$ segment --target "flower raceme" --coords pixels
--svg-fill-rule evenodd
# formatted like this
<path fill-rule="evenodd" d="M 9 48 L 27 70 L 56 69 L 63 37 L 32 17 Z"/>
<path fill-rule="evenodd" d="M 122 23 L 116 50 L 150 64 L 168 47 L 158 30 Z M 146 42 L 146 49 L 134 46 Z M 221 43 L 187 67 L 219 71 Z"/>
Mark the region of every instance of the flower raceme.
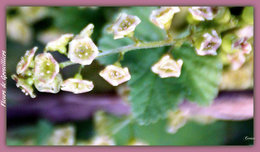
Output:
<path fill-rule="evenodd" d="M 208 55 L 217 55 L 217 50 L 220 46 L 222 42 L 221 38 L 220 38 L 215 30 L 212 30 L 211 33 L 204 33 L 202 37 L 198 38 L 195 43 L 196 51 L 197 54 L 201 56 Z"/>
<path fill-rule="evenodd" d="M 99 75 L 102 77 L 108 82 L 112 85 L 114 86 L 118 86 L 118 85 L 127 81 L 131 79 L 131 76 L 127 67 L 123 68 L 119 66 L 115 65 L 107 65 L 105 69 L 100 72 Z"/>
<path fill-rule="evenodd" d="M 137 16 L 129 15 L 125 13 L 121 13 L 116 21 L 112 26 L 111 29 L 114 35 L 114 39 L 118 39 L 122 38 L 126 36 L 132 37 L 134 33 L 134 31 L 136 27 L 141 21 Z"/>
<path fill-rule="evenodd" d="M 70 78 L 64 81 L 63 82 L 61 86 L 61 90 L 66 91 L 73 92 L 74 94 L 78 94 L 87 92 L 91 91 L 94 87 L 93 83 L 92 81 L 84 80 L 76 78 Z"/>
<path fill-rule="evenodd" d="M 172 19 L 175 13 L 180 12 L 180 8 L 178 7 L 161 7 L 160 9 L 154 10 L 152 12 L 150 16 L 150 21 L 160 28 L 163 29 L 168 30 L 170 28 Z"/>
<path fill-rule="evenodd" d="M 156 63 L 152 66 L 151 70 L 155 73 L 157 74 L 162 78 L 175 77 L 179 77 L 181 74 L 181 70 L 183 62 L 181 59 L 180 59 L 176 61 L 168 54 L 166 54 Z"/>

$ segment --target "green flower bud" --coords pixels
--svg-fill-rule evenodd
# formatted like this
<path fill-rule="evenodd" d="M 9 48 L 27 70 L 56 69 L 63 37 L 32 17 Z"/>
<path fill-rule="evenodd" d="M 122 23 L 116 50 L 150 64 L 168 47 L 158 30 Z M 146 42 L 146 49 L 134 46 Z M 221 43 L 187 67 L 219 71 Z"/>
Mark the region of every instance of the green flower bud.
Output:
<path fill-rule="evenodd" d="M 229 22 L 231 18 L 231 14 L 229 9 L 225 7 L 217 7 L 213 8 L 214 11 L 212 12 L 217 12 L 214 14 L 216 14 L 214 18 L 214 21 L 220 24 L 228 23 Z"/>
<path fill-rule="evenodd" d="M 243 19 L 245 23 L 252 25 L 254 24 L 254 8 L 252 7 L 245 7 L 243 10 L 242 15 L 242 19 Z"/>
<path fill-rule="evenodd" d="M 12 77 L 11 75 L 12 79 L 16 81 L 16 86 L 20 88 L 25 95 L 30 95 L 31 98 L 35 98 L 37 96 L 32 92 L 34 91 L 32 86 L 33 82 L 33 80 L 31 78 L 27 79 L 19 77 L 16 75 L 12 75 Z"/>
<path fill-rule="evenodd" d="M 57 51 L 61 53 L 62 54 L 66 54 L 67 52 L 67 51 L 66 47 L 68 43 L 72 40 L 73 36 L 73 34 L 65 34 L 63 35 L 57 39 L 48 43 L 45 48 L 45 51 Z"/>

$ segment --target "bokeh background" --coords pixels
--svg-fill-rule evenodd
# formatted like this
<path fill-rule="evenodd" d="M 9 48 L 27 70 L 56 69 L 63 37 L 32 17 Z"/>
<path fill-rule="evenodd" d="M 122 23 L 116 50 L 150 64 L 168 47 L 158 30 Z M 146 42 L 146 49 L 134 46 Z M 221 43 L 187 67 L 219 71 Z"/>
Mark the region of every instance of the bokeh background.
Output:
<path fill-rule="evenodd" d="M 190 121 L 175 134 L 167 133 L 165 126 L 168 123 L 164 120 L 152 125 L 146 126 L 134 126 L 134 131 L 128 128 L 125 128 L 121 130 L 111 138 L 103 137 L 99 136 L 102 131 L 103 120 L 98 120 L 106 115 L 110 115 L 119 119 L 128 115 L 130 111 L 129 105 L 123 101 L 122 95 L 125 90 L 124 85 L 118 88 L 114 88 L 101 78 L 97 76 L 99 71 L 105 68 L 96 61 L 90 66 L 83 68 L 83 77 L 94 81 L 95 87 L 93 91 L 87 94 L 75 95 L 71 93 L 60 92 L 56 95 L 36 92 L 38 98 L 32 99 L 24 95 L 11 78 L 11 75 L 16 72 L 16 64 L 28 49 L 38 45 L 39 50 L 43 50 L 46 43 L 56 38 L 65 33 L 71 33 L 78 34 L 88 23 L 93 23 L 95 27 L 92 37 L 96 44 L 101 35 L 102 29 L 106 23 L 110 21 L 112 16 L 124 7 L 7 7 L 6 11 L 7 51 L 7 130 L 6 141 L 7 145 L 99 145 L 99 144 L 131 145 L 140 144 L 155 145 L 253 145 L 253 140 L 246 140 L 245 137 L 254 137 L 253 128 L 253 119 L 236 121 L 232 120 L 219 120 L 208 123 L 199 123 L 195 121 Z M 219 91 L 225 93 L 253 95 L 253 87 L 251 83 L 251 79 L 246 78 L 243 84 L 248 83 L 246 88 L 239 89 L 239 84 L 234 85 L 226 91 Z M 65 68 L 62 72 L 64 79 L 71 77 L 75 74 L 78 69 L 78 65 L 75 65 Z M 233 15 L 240 15 L 244 7 L 233 7 L 229 9 Z M 57 53 L 52 53 L 57 61 L 63 61 L 67 59 L 64 56 Z M 131 137 L 131 142 L 125 140 Z M 253 67 L 246 67 L 247 69 Z"/>

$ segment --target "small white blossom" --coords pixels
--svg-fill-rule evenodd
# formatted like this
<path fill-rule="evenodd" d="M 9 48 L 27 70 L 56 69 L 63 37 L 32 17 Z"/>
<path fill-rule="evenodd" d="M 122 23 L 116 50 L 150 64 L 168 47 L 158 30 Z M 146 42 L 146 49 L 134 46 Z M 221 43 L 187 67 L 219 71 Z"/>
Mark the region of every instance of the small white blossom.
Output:
<path fill-rule="evenodd" d="M 12 75 L 12 79 L 16 81 L 16 86 L 20 88 L 21 88 L 22 92 L 26 94 L 24 95 L 30 95 L 31 98 L 35 98 L 37 96 L 33 93 L 33 89 L 32 84 L 28 83 L 28 80 L 21 78 L 16 75 Z"/>
<path fill-rule="evenodd" d="M 232 54 L 227 54 L 227 59 L 230 61 L 231 65 L 231 69 L 233 70 L 237 70 L 245 63 L 246 59 L 244 53 L 240 51 L 236 52 Z"/>
<path fill-rule="evenodd" d="M 73 34 L 65 34 L 61 36 L 57 39 L 48 43 L 45 48 L 46 51 L 58 51 L 63 54 L 66 54 L 67 51 L 66 46 L 69 42 L 70 41 L 72 40 L 73 36 Z"/>
<path fill-rule="evenodd" d="M 166 54 L 155 64 L 151 67 L 151 69 L 154 73 L 158 74 L 161 78 L 174 77 L 179 77 L 181 74 L 181 70 L 183 62 L 181 59 L 177 60 L 177 63 L 170 55 Z"/>
<path fill-rule="evenodd" d="M 247 38 L 240 38 L 232 44 L 232 49 L 235 49 L 241 51 L 245 54 L 249 54 L 252 50 L 252 47 L 250 43 L 248 43 Z"/>
<path fill-rule="evenodd" d="M 127 67 L 123 68 L 118 66 L 112 65 L 107 65 L 105 69 L 100 72 L 99 75 L 102 77 L 108 82 L 112 85 L 114 86 L 118 86 L 118 85 L 131 79 L 131 76 Z"/>
<path fill-rule="evenodd" d="M 246 26 L 236 31 L 236 35 L 241 38 L 246 38 L 251 39 L 249 38 L 253 37 L 254 33 L 254 30 L 252 25 L 248 25 L 250 26 Z"/>
<path fill-rule="evenodd" d="M 17 74 L 24 74 L 29 67 L 32 61 L 33 61 L 33 56 L 34 58 L 35 52 L 36 52 L 38 48 L 36 47 L 32 48 L 31 50 L 27 50 L 25 54 L 18 63 L 16 69 Z"/>
<path fill-rule="evenodd" d="M 175 13 L 180 12 L 180 8 L 178 7 L 161 7 L 160 9 L 154 10 L 152 12 L 150 16 L 150 21 L 162 29 L 166 29 L 166 30 L 170 28 L 171 22 L 173 17 Z"/>
<path fill-rule="evenodd" d="M 72 62 L 81 64 L 82 65 L 90 65 L 93 61 L 98 55 L 99 52 L 97 47 L 94 43 L 90 38 L 86 36 L 82 37 L 83 36 L 77 36 L 76 38 L 72 40 L 69 44 L 69 48 L 68 57 Z"/>
<path fill-rule="evenodd" d="M 40 53 L 42 54 L 38 54 L 35 58 L 34 78 L 38 81 L 45 83 L 52 82 L 59 72 L 59 65 L 58 63 L 53 57 L 50 53 Z"/>
<path fill-rule="evenodd" d="M 107 136 L 103 135 L 98 135 L 100 136 L 95 136 L 90 143 L 90 145 L 115 145 L 115 144 L 114 140 Z"/>
<path fill-rule="evenodd" d="M 75 130 L 73 126 L 67 126 L 63 127 L 60 127 L 55 129 L 48 141 L 48 144 L 51 145 L 74 145 L 75 143 Z"/>
<path fill-rule="evenodd" d="M 191 7 L 190 9 L 189 7 L 189 12 L 191 13 L 193 18 L 196 20 L 202 21 L 207 20 L 212 20 L 214 18 L 214 14 L 213 9 L 212 7 Z"/>
<path fill-rule="evenodd" d="M 57 93 L 61 90 L 60 89 L 62 82 L 62 78 L 61 74 L 57 74 L 55 78 L 54 79 L 54 80 L 46 82 L 42 82 L 36 79 L 34 83 L 36 89 L 40 92 L 55 93 Z"/>
<path fill-rule="evenodd" d="M 173 134 L 175 133 L 186 124 L 189 119 L 189 111 L 182 111 L 178 110 L 176 111 L 171 111 L 169 112 L 167 130 L 169 133 Z"/>
<path fill-rule="evenodd" d="M 203 40 L 200 44 L 196 50 L 197 54 L 201 56 L 208 55 L 217 55 L 217 50 L 220 46 L 222 42 L 221 38 L 220 38 L 215 30 L 212 30 L 211 33 L 212 34 L 208 33 L 203 34 Z"/>
<path fill-rule="evenodd" d="M 94 87 L 94 86 L 92 81 L 84 80 L 74 78 L 70 78 L 64 81 L 63 82 L 61 86 L 61 90 L 66 91 L 73 92 L 74 94 L 78 94 L 87 92 L 91 91 Z"/>
<path fill-rule="evenodd" d="M 119 39 L 124 37 L 128 35 L 132 35 L 136 27 L 141 21 L 137 16 L 129 15 L 128 15 L 125 13 L 121 13 L 119 16 L 119 17 L 113 25 L 112 28 L 112 30 L 114 34 L 114 39 Z"/>

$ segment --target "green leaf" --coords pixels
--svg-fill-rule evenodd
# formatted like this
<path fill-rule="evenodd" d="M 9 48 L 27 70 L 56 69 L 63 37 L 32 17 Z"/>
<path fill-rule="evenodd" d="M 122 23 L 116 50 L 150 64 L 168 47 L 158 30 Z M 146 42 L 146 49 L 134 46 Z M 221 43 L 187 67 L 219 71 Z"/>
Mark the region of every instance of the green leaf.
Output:
<path fill-rule="evenodd" d="M 218 85 L 220 82 L 221 77 L 222 65 L 216 56 L 197 56 L 194 49 L 186 43 L 182 47 L 173 49 L 172 52 L 175 59 L 182 59 L 184 62 L 182 69 L 181 76 L 178 78 L 166 78 L 162 79 L 151 71 L 151 66 L 159 60 L 163 54 L 165 54 L 169 47 L 164 47 L 149 49 L 141 49 L 137 51 L 130 51 L 125 54 L 124 59 L 121 64 L 129 68 L 131 75 L 131 80 L 127 83 L 130 87 L 130 99 L 133 115 L 140 124 L 148 125 L 166 117 L 168 110 L 177 108 L 177 105 L 185 99 L 195 102 L 202 105 L 206 105 L 210 104 L 218 93 Z M 128 14 L 137 15 L 142 21 L 135 31 L 135 35 L 139 39 L 147 41 L 165 40 L 165 33 L 149 21 L 150 12 L 156 8 L 146 7 L 134 7 L 129 9 L 125 10 Z M 117 48 L 132 43 L 127 37 L 119 40 L 113 40 L 113 36 L 104 32 L 102 37 L 99 42 L 99 48 L 104 51 Z M 117 55 L 113 55 L 98 59 L 103 64 L 113 64 L 117 59 Z"/>
<path fill-rule="evenodd" d="M 40 120 L 37 125 L 37 130 L 36 145 L 44 145 L 48 142 L 47 141 L 53 130 L 53 126 L 49 121 L 45 120 Z"/>

